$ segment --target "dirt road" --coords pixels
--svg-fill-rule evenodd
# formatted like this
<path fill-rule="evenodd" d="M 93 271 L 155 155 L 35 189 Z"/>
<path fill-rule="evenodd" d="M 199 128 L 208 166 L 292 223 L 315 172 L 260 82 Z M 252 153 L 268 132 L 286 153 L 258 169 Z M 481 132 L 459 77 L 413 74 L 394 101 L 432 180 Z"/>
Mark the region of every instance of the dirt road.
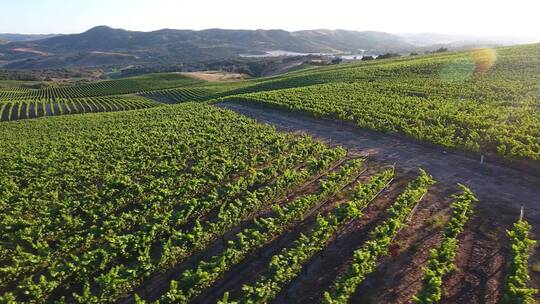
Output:
<path fill-rule="evenodd" d="M 534 223 L 540 218 L 540 178 L 526 173 L 497 164 L 489 163 L 480 164 L 480 160 L 458 152 L 446 151 L 442 148 L 429 146 L 404 138 L 361 129 L 348 124 L 318 118 L 293 112 L 267 107 L 262 105 L 228 102 L 216 104 L 216 106 L 229 109 L 256 119 L 261 122 L 271 124 L 280 130 L 296 132 L 304 132 L 329 143 L 341 145 L 348 149 L 358 150 L 369 155 L 371 159 L 390 164 L 395 163 L 402 169 L 409 170 L 416 170 L 420 167 L 425 169 L 436 178 L 438 182 L 448 185 L 462 183 L 470 187 L 484 204 L 484 206 L 501 206 L 508 212 L 515 212 L 517 220 L 520 206 L 525 205 L 526 217 Z"/>

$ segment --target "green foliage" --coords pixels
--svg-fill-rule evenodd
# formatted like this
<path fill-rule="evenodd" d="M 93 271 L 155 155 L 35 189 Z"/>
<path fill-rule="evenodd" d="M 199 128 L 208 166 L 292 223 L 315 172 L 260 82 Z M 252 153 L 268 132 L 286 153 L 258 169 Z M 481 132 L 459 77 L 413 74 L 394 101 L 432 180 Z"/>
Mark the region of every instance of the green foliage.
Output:
<path fill-rule="evenodd" d="M 39 100 L 15 100 L 0 102 L 0 121 L 8 121 L 49 116 L 103 112 L 124 111 L 128 110 L 143 109 L 161 105 L 161 104 L 140 96 L 107 96 L 105 97 L 96 97 L 73 99 L 68 98 L 52 100 L 45 99 Z"/>
<path fill-rule="evenodd" d="M 195 269 L 183 272 L 179 281 L 172 281 L 168 292 L 160 298 L 159 303 L 187 303 L 211 285 L 233 266 L 239 263 L 256 250 L 261 248 L 276 237 L 284 232 L 294 223 L 302 220 L 306 213 L 319 205 L 327 199 L 337 193 L 353 179 L 357 176 L 363 164 L 363 160 L 353 160 L 342 166 L 338 173 L 333 173 L 320 183 L 319 190 L 315 193 L 301 197 L 282 207 L 277 204 L 273 206 L 275 216 L 255 219 L 255 227 L 246 229 L 236 235 L 236 238 L 228 243 L 226 248 L 221 254 L 214 256 L 207 261 L 201 261 Z M 318 223 L 324 226 L 328 226 L 324 220 Z"/>
<path fill-rule="evenodd" d="M 0 161 L 0 288 L 4 292 L 3 299 L 19 302 L 54 302 L 60 294 L 66 296 L 68 302 L 95 303 L 111 302 L 131 292 L 146 279 L 181 262 L 194 253 L 202 250 L 225 233 L 288 192 L 290 188 L 304 183 L 328 168 L 346 154 L 342 148 L 329 149 L 308 137 L 277 133 L 274 129 L 231 112 L 200 104 L 187 103 L 181 105 L 136 111 L 52 117 L 47 119 L 19 121 L 1 124 Z M 212 213 L 217 219 L 210 222 L 201 221 Z"/>
<path fill-rule="evenodd" d="M 143 96 L 167 103 L 178 103 L 190 101 L 201 101 L 208 100 L 214 97 L 218 91 L 202 87 L 198 87 L 196 88 L 182 88 L 172 89 L 153 91 L 145 93 L 141 93 Z"/>
<path fill-rule="evenodd" d="M 162 73 L 160 74 L 153 74 L 117 80 L 102 81 L 93 83 L 74 86 L 62 87 L 53 87 L 42 89 L 33 90 L 25 89 L 15 89 L 13 88 L 0 90 L 0 101 L 15 99 L 34 100 L 55 100 L 61 98 L 73 98 L 92 97 L 146 92 L 151 90 L 155 90 L 190 86 L 204 83 L 203 81 L 181 75 L 177 73 Z"/>
<path fill-rule="evenodd" d="M 532 304 L 536 303 L 535 296 L 538 292 L 538 290 L 529 287 L 528 284 L 530 280 L 529 269 L 529 257 L 531 248 L 533 248 L 536 241 L 528 238 L 531 227 L 529 223 L 523 219 L 514 224 L 514 228 L 506 233 L 512 241 L 512 260 L 510 273 L 507 280 L 506 293 L 505 293 L 503 302 L 506 304 Z"/>
<path fill-rule="evenodd" d="M 331 288 L 331 290 L 324 293 L 323 303 L 329 304 L 344 303 L 348 303 L 351 296 L 356 290 L 358 285 L 371 273 L 375 270 L 378 258 L 383 255 L 387 254 L 389 247 L 401 229 L 416 206 L 428 190 L 428 187 L 435 183 L 432 177 L 422 170 L 419 176 L 412 182 L 407 187 L 388 210 L 389 218 L 374 228 L 370 234 L 370 240 L 365 243 L 362 247 L 354 252 L 353 262 L 350 268 L 338 276 Z"/>
<path fill-rule="evenodd" d="M 455 201 L 451 204 L 452 214 L 444 233 L 441 245 L 437 248 L 431 251 L 431 256 L 426 267 L 424 269 L 424 273 L 423 278 L 424 286 L 423 290 L 413 297 L 413 302 L 421 304 L 436 303 L 442 298 L 442 291 L 441 287 L 445 276 L 455 270 L 456 266 L 454 262 L 458 247 L 458 237 L 463 231 L 465 225 L 468 221 L 472 214 L 473 207 L 478 201 L 470 189 L 460 184 L 463 193 L 455 197 Z"/>
<path fill-rule="evenodd" d="M 497 49 L 486 58 L 474 52 L 452 53 L 365 62 L 306 71 L 260 81 L 250 86 L 236 90 L 236 95 L 218 100 L 261 103 L 291 110 L 307 112 L 316 116 L 354 122 L 360 127 L 388 133 L 399 133 L 418 140 L 479 153 L 493 153 L 508 158 L 540 160 L 540 44 Z"/>
<path fill-rule="evenodd" d="M 327 245 L 333 235 L 345 224 L 349 221 L 362 216 L 362 212 L 368 205 L 388 184 L 394 176 L 394 169 L 389 169 L 373 177 L 366 183 L 362 183 L 355 187 L 353 195 L 350 201 L 338 207 L 335 212 L 326 217 L 318 216 L 316 226 L 311 231 L 308 237 L 303 234 L 293 243 L 292 247 L 285 248 L 278 254 L 272 257 L 271 261 L 267 268 L 266 272 L 258 278 L 255 284 L 251 286 L 245 285 L 242 289 L 243 293 L 238 301 L 229 300 L 228 294 L 225 294 L 220 303 L 264 303 L 269 302 L 280 292 L 282 287 L 294 279 L 300 272 L 304 264 L 308 262 L 316 253 L 322 251 Z"/>

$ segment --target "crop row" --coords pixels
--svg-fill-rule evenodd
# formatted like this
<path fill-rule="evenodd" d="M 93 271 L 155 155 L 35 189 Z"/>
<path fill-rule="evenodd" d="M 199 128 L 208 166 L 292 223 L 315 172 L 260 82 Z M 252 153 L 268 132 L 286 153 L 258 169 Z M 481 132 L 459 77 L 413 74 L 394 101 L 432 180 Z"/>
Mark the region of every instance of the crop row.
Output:
<path fill-rule="evenodd" d="M 260 249 L 282 233 L 293 224 L 303 219 L 309 211 L 320 205 L 331 196 L 335 194 L 357 177 L 363 162 L 362 160 L 353 160 L 344 165 L 338 172 L 330 175 L 320 183 L 319 190 L 315 193 L 300 197 L 283 207 L 275 204 L 272 209 L 276 215 L 257 219 L 254 227 L 245 229 L 236 235 L 235 239 L 227 244 L 226 248 L 221 254 L 214 256 L 207 261 L 201 261 L 195 269 L 183 272 L 179 281 L 172 281 L 170 290 L 157 301 L 161 303 L 187 303 L 208 288 L 227 271 L 233 266 L 239 263 L 256 250 Z"/>
<path fill-rule="evenodd" d="M 50 247 L 54 246 L 61 248 L 63 252 L 56 252 L 50 248 L 47 261 L 37 260 L 35 256 L 31 258 L 32 263 L 26 263 L 30 265 L 56 264 L 57 269 L 65 268 L 66 262 L 73 268 L 105 249 L 110 257 L 121 254 L 117 251 L 122 250 L 122 255 L 136 254 L 140 244 L 163 236 L 176 226 L 184 224 L 191 219 L 196 219 L 213 208 L 218 207 L 221 202 L 234 198 L 249 187 L 253 187 L 279 175 L 286 168 L 285 164 L 297 164 L 298 160 L 310 154 L 315 155 L 317 150 L 311 149 L 305 150 L 306 146 L 293 142 L 291 148 L 286 148 L 280 156 L 274 159 L 269 159 L 269 151 L 265 150 L 256 158 L 252 158 L 240 163 L 226 162 L 213 163 L 217 160 L 212 154 L 197 153 L 198 163 L 195 168 L 200 168 L 199 174 L 207 174 L 213 171 L 217 172 L 231 170 L 229 174 L 245 174 L 229 181 L 226 174 L 215 180 L 209 180 L 194 187 L 185 187 L 174 193 L 177 204 L 167 203 L 170 198 L 163 196 L 155 197 L 160 200 L 153 203 L 152 208 L 141 210 L 137 208 L 118 214 L 114 212 L 123 206 L 117 204 L 114 209 L 106 212 L 101 208 L 95 211 L 102 211 L 100 218 L 100 229 L 102 236 L 92 244 L 87 241 L 95 232 L 89 231 L 85 234 L 68 235 L 64 233 L 49 236 Z M 234 157 L 248 154 L 251 149 L 256 148 L 265 143 L 255 141 L 239 147 Z M 65 252 L 68 248 L 70 251 L 83 249 L 86 251 L 80 259 L 73 261 L 65 258 Z M 61 231 L 68 231 L 72 233 L 78 230 L 82 233 L 85 227 L 68 227 L 64 225 Z M 199 198 L 189 198 L 188 194 L 194 195 L 205 190 L 210 191 L 209 195 Z M 58 231 L 58 226 L 53 222 L 42 228 Z M 213 186 L 227 181 L 223 191 L 219 192 Z M 194 172 L 184 173 L 180 170 L 178 178 L 188 178 Z M 118 245 L 118 236 L 127 236 L 131 233 L 130 237 Z M 22 275 L 22 261 L 18 260 L 17 274 Z M 274 162 L 272 168 L 263 162 Z M 262 146 L 263 149 L 278 148 L 270 146 Z M 62 243 L 52 243 L 56 239 Z M 146 237 L 151 232 L 152 238 Z M 151 216 L 157 212 L 157 217 Z M 70 274 L 64 270 L 66 276 Z M 177 184 L 180 188 L 183 184 Z M 180 200 L 185 197 L 184 201 Z"/>
<path fill-rule="evenodd" d="M 92 83 L 73 85 L 74 86 L 51 87 L 40 89 L 27 89 L 23 88 L 7 89 L 0 90 L 0 101 L 8 101 L 12 99 L 43 100 L 52 100 L 70 98 L 76 98 L 105 96 L 127 94 L 186 86 L 200 83 L 201 81 L 178 74 L 172 73 L 165 73 L 161 74 L 151 74 L 143 76 L 114 80 L 101 81 Z"/>
<path fill-rule="evenodd" d="M 412 182 L 407 187 L 388 210 L 389 218 L 374 228 L 370 235 L 370 240 L 365 243 L 361 248 L 355 251 L 352 264 L 349 268 L 337 277 L 330 290 L 324 293 L 323 302 L 329 304 L 344 303 L 348 303 L 351 296 L 356 290 L 359 284 L 371 273 L 376 269 L 378 257 L 386 254 L 391 244 L 414 210 L 416 206 L 427 192 L 429 186 L 435 183 L 432 177 L 423 171 L 421 171 L 419 176 Z"/>
<path fill-rule="evenodd" d="M 503 303 L 508 304 L 520 303 L 523 304 L 531 304 L 536 303 L 535 296 L 539 290 L 529 287 L 530 276 L 529 273 L 529 258 L 530 252 L 536 242 L 536 241 L 530 239 L 529 234 L 532 226 L 526 221 L 521 219 L 516 222 L 511 230 L 506 233 L 512 241 L 511 252 L 512 250 L 512 256 L 511 267 L 507 282 L 506 290 Z"/>
<path fill-rule="evenodd" d="M 413 96 L 404 96 L 374 85 L 354 84 L 327 84 L 296 89 L 281 90 L 228 97 L 220 100 L 264 104 L 290 110 L 307 112 L 316 116 L 353 122 L 360 127 L 387 133 L 400 133 L 421 141 L 433 143 L 449 148 L 456 148 L 484 154 L 497 154 L 501 157 L 540 160 L 540 137 L 538 131 L 540 127 L 540 116 L 532 115 L 529 108 L 518 109 L 513 106 L 498 106 L 478 103 L 464 100 L 458 103 L 451 103 L 436 99 L 429 99 Z"/>
<path fill-rule="evenodd" d="M 540 60 L 538 44 L 494 50 L 481 50 L 469 52 L 444 54 L 368 62 L 303 71 L 259 81 L 252 85 L 229 92 L 238 94 L 219 100 L 261 103 L 290 110 L 306 112 L 316 116 L 351 122 L 361 127 L 392 134 L 397 133 L 425 142 L 433 143 L 448 148 L 455 148 L 477 153 L 515 159 L 540 160 Z"/>
<path fill-rule="evenodd" d="M 99 112 L 123 111 L 148 108 L 158 106 L 159 104 L 143 97 L 133 96 L 112 96 L 108 97 L 100 97 L 73 99 L 41 100 L 22 100 L 8 101 L 0 103 L 0 121 L 10 121 L 22 119 L 37 118 L 46 116 L 50 116 Z"/>
<path fill-rule="evenodd" d="M 177 265 L 193 254 L 203 250 L 213 242 L 221 237 L 228 231 L 248 219 L 252 214 L 257 213 L 266 208 L 266 204 L 279 198 L 292 188 L 300 185 L 316 173 L 326 169 L 345 154 L 340 150 L 328 150 L 320 156 L 320 160 L 310 159 L 311 164 L 304 169 L 297 171 L 286 171 L 270 185 L 246 194 L 245 200 L 236 200 L 226 205 L 221 206 L 215 220 L 204 224 L 196 220 L 194 227 L 187 230 L 179 230 L 173 231 L 170 237 L 161 244 L 161 252 L 158 258 L 146 263 L 138 263 L 134 266 L 128 267 L 121 266 L 122 273 L 118 274 L 116 267 L 96 278 L 95 282 L 98 286 L 97 291 L 89 294 L 86 287 L 82 295 L 75 295 L 77 302 L 83 303 L 92 302 L 112 302 L 130 292 L 146 279 Z M 122 279 L 111 284 L 109 278 L 114 279 L 120 275 Z M 90 286 L 87 282 L 86 286 Z"/>
<path fill-rule="evenodd" d="M 168 103 L 178 103 L 190 101 L 201 101 L 210 99 L 214 95 L 212 91 L 200 88 L 180 88 L 178 89 L 173 89 L 153 91 L 142 93 L 140 95 L 157 100 L 161 102 Z"/>
<path fill-rule="evenodd" d="M 186 104 L 172 109 L 158 108 L 135 112 L 104 113 L 99 116 L 67 116 L 52 120 L 22 121 L 6 124 L 0 131 L 4 140 L 0 147 L 3 157 L 0 161 L 0 202 L 2 230 L 0 290 L 6 298 L 13 297 L 19 302 L 47 302 L 64 299 L 70 301 L 77 300 L 70 293 L 84 294 L 84 285 L 106 302 L 127 293 L 148 278 L 165 270 L 205 247 L 237 224 L 287 192 L 331 166 L 345 154 L 343 149 L 330 150 L 308 138 L 276 133 L 272 128 L 259 125 L 250 120 L 229 112 L 202 105 Z"/>
<path fill-rule="evenodd" d="M 316 254 L 326 248 L 332 237 L 349 222 L 362 216 L 364 210 L 368 205 L 390 182 L 394 175 L 394 169 L 389 169 L 374 176 L 366 183 L 361 183 L 355 187 L 351 199 L 346 203 L 336 208 L 335 211 L 326 217 L 318 216 L 316 226 L 310 231 L 309 236 L 303 234 L 298 237 L 291 247 L 285 248 L 278 254 L 273 256 L 270 263 L 267 267 L 265 273 L 260 276 L 252 286 L 246 285 L 242 288 L 242 294 L 237 301 L 230 300 L 228 292 L 220 302 L 223 303 L 258 303 L 269 302 L 281 291 L 282 287 L 294 279 L 300 272 L 305 264 Z"/>
<path fill-rule="evenodd" d="M 0 88 L 0 102 L 13 99 L 21 99 L 19 98 L 30 92 L 30 89 L 22 87 L 11 87 L 9 88 Z"/>
<path fill-rule="evenodd" d="M 425 285 L 423 290 L 413 297 L 414 303 L 427 304 L 436 303 L 442 298 L 442 283 L 445 276 L 455 270 L 456 266 L 454 262 L 457 252 L 459 244 L 458 238 L 459 234 L 463 232 L 465 225 L 471 216 L 473 211 L 474 204 L 478 201 L 472 192 L 464 186 L 461 186 L 463 193 L 455 197 L 455 201 L 451 205 L 452 212 L 450 220 L 446 228 L 441 245 L 437 248 L 431 251 L 431 257 L 424 269 L 423 281 Z"/>

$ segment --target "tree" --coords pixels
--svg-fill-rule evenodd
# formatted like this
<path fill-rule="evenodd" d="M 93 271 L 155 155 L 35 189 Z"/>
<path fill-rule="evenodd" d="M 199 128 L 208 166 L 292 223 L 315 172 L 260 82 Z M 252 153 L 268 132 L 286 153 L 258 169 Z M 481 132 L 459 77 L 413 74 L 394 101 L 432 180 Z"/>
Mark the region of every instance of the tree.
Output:
<path fill-rule="evenodd" d="M 331 63 L 334 64 L 338 64 L 342 62 L 344 60 L 340 57 L 336 57 L 332 59 Z"/>
<path fill-rule="evenodd" d="M 447 52 L 448 50 L 448 48 L 446 48 L 442 47 L 438 49 L 433 52 L 434 53 L 440 53 Z"/>
<path fill-rule="evenodd" d="M 381 55 L 376 58 L 377 59 L 385 59 L 399 57 L 402 55 L 395 53 L 387 53 L 382 55 Z"/>

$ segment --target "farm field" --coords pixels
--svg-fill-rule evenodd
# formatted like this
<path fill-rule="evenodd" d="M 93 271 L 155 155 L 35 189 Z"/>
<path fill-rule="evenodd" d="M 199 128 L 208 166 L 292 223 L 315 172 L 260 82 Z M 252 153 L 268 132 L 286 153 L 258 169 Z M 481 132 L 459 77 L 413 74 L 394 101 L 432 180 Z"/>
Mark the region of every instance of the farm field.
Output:
<path fill-rule="evenodd" d="M 97 112 L 122 111 L 147 108 L 151 107 L 160 106 L 161 104 L 139 96 L 105 96 L 103 97 L 93 97 L 73 99 L 67 98 L 51 100 L 13 100 L 0 103 L 0 121 L 7 121 L 23 119 L 37 118 L 47 116 L 51 116 L 88 113 Z"/>
<path fill-rule="evenodd" d="M 191 77 L 176 73 L 166 73 L 164 74 L 153 74 L 116 80 L 102 81 L 89 84 L 69 87 L 54 87 L 43 89 L 31 89 L 23 87 L 0 88 L 0 121 L 6 121 L 62 115 L 98 112 L 109 112 L 131 110 L 191 101 L 207 101 L 220 96 L 234 89 L 247 86 L 250 82 L 231 81 L 207 82 Z"/>
<path fill-rule="evenodd" d="M 540 223 L 540 177 L 536 174 L 540 159 L 540 44 L 497 49 L 417 56 L 308 69 L 274 77 L 239 81 L 208 82 L 174 73 L 156 74 L 77 86 L 35 90 L 21 87 L 0 88 L 0 303 L 472 303 L 534 303 L 540 299 L 540 251 L 533 239 L 538 239 Z"/>
<path fill-rule="evenodd" d="M 17 88 L 8 88 L 0 90 L 0 100 L 8 100 L 12 98 L 25 99 L 44 99 L 73 98 L 90 97 L 136 93 L 145 91 L 171 88 L 183 86 L 187 86 L 202 83 L 196 79 L 173 73 L 165 74 L 152 74 L 116 80 L 101 81 L 93 83 L 67 87 L 55 87 L 40 89 L 27 89 L 17 90 Z"/>
<path fill-rule="evenodd" d="M 447 296 L 437 303 L 472 303 L 500 303 L 502 279 L 505 275 L 500 263 L 507 259 L 503 256 L 510 251 L 500 240 L 507 239 L 506 232 L 519 216 L 520 206 L 525 205 L 527 217 L 535 228 L 540 224 L 540 206 L 529 198 L 540 196 L 540 178 L 493 163 L 480 164 L 478 160 L 463 154 L 425 145 L 398 137 L 389 136 L 333 121 L 328 121 L 275 108 L 255 107 L 249 104 L 228 102 L 217 105 L 257 119 L 259 122 L 274 125 L 281 131 L 307 133 L 331 145 L 340 144 L 349 151 L 358 151 L 369 156 L 370 161 L 393 164 L 406 172 L 415 172 L 419 166 L 431 173 L 437 181 L 434 197 L 438 202 L 419 209 L 416 218 L 400 235 L 402 251 L 384 259 L 379 265 L 377 271 L 369 277 L 371 282 L 360 287 L 352 299 L 361 303 L 408 303 L 420 281 L 422 268 L 429 256 L 429 249 L 417 243 L 431 244 L 438 241 L 436 223 L 446 216 L 441 213 L 450 203 L 445 199 L 456 190 L 448 189 L 448 185 L 467 184 L 480 200 L 461 240 L 468 242 L 461 247 L 457 263 L 463 268 L 450 276 L 450 282 L 444 284 Z M 344 234 L 339 242 L 329 251 L 331 255 L 326 261 L 318 260 L 322 264 L 317 271 L 297 285 L 289 288 L 289 294 L 307 294 L 296 301 L 300 303 L 308 303 L 320 300 L 321 294 L 310 294 L 309 289 L 322 290 L 334 278 L 328 274 L 328 269 L 341 269 L 339 262 L 342 256 L 351 254 L 351 249 L 345 248 L 353 241 L 358 247 L 365 242 L 352 231 Z M 530 267 L 540 260 L 539 250 L 533 250 Z M 534 286 L 538 287 L 539 274 L 531 271 Z M 278 303 L 285 303 L 288 298 L 280 297 Z"/>
<path fill-rule="evenodd" d="M 480 50 L 463 53 L 432 55 L 362 64 L 306 71 L 280 77 L 238 90 L 241 94 L 228 97 L 223 101 L 231 100 L 271 105 L 297 111 L 304 111 L 320 117 L 349 121 L 360 127 L 395 134 L 402 134 L 420 141 L 429 142 L 449 148 L 454 148 L 512 159 L 538 160 L 540 156 L 540 122 L 539 118 L 540 82 L 540 45 L 530 45 L 489 50 Z"/>

